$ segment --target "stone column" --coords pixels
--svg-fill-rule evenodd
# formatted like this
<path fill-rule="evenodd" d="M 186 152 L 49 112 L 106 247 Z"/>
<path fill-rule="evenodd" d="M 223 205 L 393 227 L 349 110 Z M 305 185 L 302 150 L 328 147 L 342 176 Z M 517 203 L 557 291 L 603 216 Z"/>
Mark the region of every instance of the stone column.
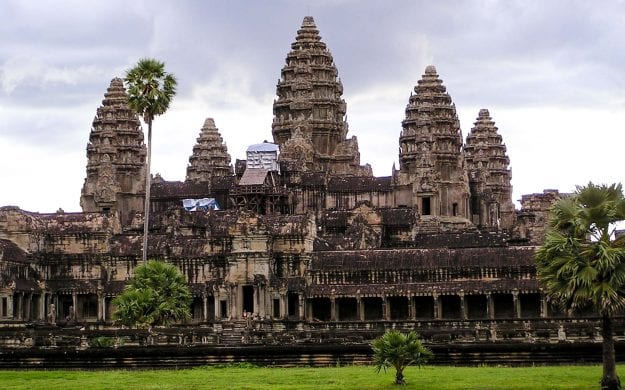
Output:
<path fill-rule="evenodd" d="M 494 301 L 492 295 L 492 293 L 488 292 L 487 294 L 486 292 L 487 302 L 487 316 L 489 319 L 493 319 L 495 318 L 494 307 Z"/>
<path fill-rule="evenodd" d="M 414 319 L 415 321 L 417 316 L 416 309 L 415 298 L 413 295 L 409 295 L 408 297 L 409 301 L 409 318 L 414 321 Z"/>
<path fill-rule="evenodd" d="M 9 294 L 7 298 L 7 318 L 12 319 L 14 319 L 13 306 L 14 295 L 12 291 L 11 294 Z"/>
<path fill-rule="evenodd" d="M 43 321 L 46 317 L 45 308 L 46 307 L 45 303 L 46 297 L 46 292 L 42 291 L 39 299 L 38 306 L 39 304 L 38 316 L 37 320 Z"/>
<path fill-rule="evenodd" d="M 540 316 L 542 318 L 547 318 L 548 316 L 548 304 L 547 297 L 545 294 L 541 294 Z"/>
<path fill-rule="evenodd" d="M 102 289 L 98 287 L 97 293 L 98 311 L 97 320 L 100 322 L 104 322 L 106 318 L 106 299 Z"/>
<path fill-rule="evenodd" d="M 356 296 L 357 304 L 357 316 L 358 320 L 363 321 L 365 320 L 364 305 L 363 301 L 360 295 L 358 295 Z"/>
<path fill-rule="evenodd" d="M 459 293 L 460 301 L 461 317 L 463 320 L 467 320 L 468 318 L 468 311 L 466 305 L 465 295 L 464 291 L 461 290 Z"/>
<path fill-rule="evenodd" d="M 512 293 L 513 297 L 514 317 L 518 319 L 521 318 L 521 308 L 519 296 L 519 291 L 515 289 Z"/>
<path fill-rule="evenodd" d="M 79 316 L 78 315 L 77 294 L 78 293 L 74 291 L 72 294 L 72 303 L 74 311 L 74 320 L 78 320 Z M 81 312 L 81 316 L 82 318 L 82 314 Z"/>
<path fill-rule="evenodd" d="M 233 305 L 231 315 L 232 319 L 239 319 L 242 317 L 243 303 L 243 296 L 242 285 L 236 285 L 234 288 L 234 294 Z"/>
<path fill-rule="evenodd" d="M 258 285 L 253 285 L 253 312 L 254 314 L 258 314 L 260 305 L 259 302 L 259 296 Z"/>
<path fill-rule="evenodd" d="M 279 292 L 280 310 L 280 319 L 284 319 L 288 317 L 288 310 L 287 303 L 288 305 L 287 296 L 287 290 L 282 288 Z"/>
<path fill-rule="evenodd" d="M 304 297 L 302 293 L 301 293 L 299 294 L 298 295 L 298 300 L 299 320 L 304 320 L 305 318 L 305 301 Z"/>
<path fill-rule="evenodd" d="M 220 312 L 221 306 L 219 294 L 219 291 L 216 291 L 215 290 L 213 300 L 214 298 L 214 312 L 215 320 L 218 320 L 222 318 L 222 314 Z"/>
<path fill-rule="evenodd" d="M 330 301 L 331 306 L 330 311 L 331 321 L 337 321 L 338 317 L 337 309 L 336 300 L 335 296 L 331 296 Z"/>
<path fill-rule="evenodd" d="M 434 307 L 434 319 L 441 319 L 442 317 L 442 305 L 439 294 L 435 293 L 431 296 L 433 297 Z"/>
<path fill-rule="evenodd" d="M 207 322 L 208 320 L 208 297 L 206 292 L 205 290 L 202 294 L 203 304 L 203 322 Z"/>
<path fill-rule="evenodd" d="M 19 292 L 17 296 L 17 320 L 22 320 L 23 318 L 23 302 L 24 294 L 23 292 Z"/>

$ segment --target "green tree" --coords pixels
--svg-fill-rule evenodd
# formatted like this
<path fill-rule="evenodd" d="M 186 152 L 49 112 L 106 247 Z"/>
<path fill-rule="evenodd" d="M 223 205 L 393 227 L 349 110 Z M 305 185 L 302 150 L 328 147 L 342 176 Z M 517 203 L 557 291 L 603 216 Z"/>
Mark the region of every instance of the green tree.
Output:
<path fill-rule="evenodd" d="M 625 308 L 625 236 L 615 237 L 615 223 L 625 220 L 625 201 L 621 184 L 597 185 L 590 183 L 584 187 L 578 186 L 575 193 L 558 201 L 552 208 L 550 214 L 549 226 L 544 244 L 536 251 L 537 275 L 548 296 L 568 310 L 574 310 L 592 305 L 602 317 L 603 354 L 603 376 L 601 382 L 602 389 L 620 389 L 620 381 L 616 373 L 612 316 Z"/>
<path fill-rule="evenodd" d="M 127 88 L 129 107 L 142 117 L 148 128 L 147 156 L 145 186 L 146 193 L 144 203 L 144 229 L 142 259 L 145 264 L 147 258 L 147 244 L 148 238 L 151 174 L 150 175 L 151 161 L 151 150 L 152 124 L 155 117 L 164 114 L 168 109 L 176 90 L 177 81 L 173 75 L 165 72 L 163 63 L 153 59 L 146 58 L 139 60 L 136 66 L 126 72 L 125 81 Z"/>
<path fill-rule="evenodd" d="M 411 330 L 407 335 L 395 330 L 391 330 L 375 340 L 372 345 L 373 351 L 373 362 L 377 369 L 378 374 L 382 368 L 386 372 L 387 367 L 394 367 L 396 372 L 395 384 L 405 384 L 403 373 L 404 369 L 410 365 L 416 365 L 420 367 L 426 363 L 433 355 L 429 349 L 423 346 L 416 333 Z"/>
<path fill-rule="evenodd" d="M 190 318 L 190 306 L 192 297 L 187 284 L 185 278 L 174 265 L 156 260 L 151 260 L 146 263 L 136 267 L 134 276 L 129 282 L 122 293 L 112 301 L 117 308 L 114 314 L 114 318 L 123 325 L 141 327 L 166 326 L 174 322 Z"/>

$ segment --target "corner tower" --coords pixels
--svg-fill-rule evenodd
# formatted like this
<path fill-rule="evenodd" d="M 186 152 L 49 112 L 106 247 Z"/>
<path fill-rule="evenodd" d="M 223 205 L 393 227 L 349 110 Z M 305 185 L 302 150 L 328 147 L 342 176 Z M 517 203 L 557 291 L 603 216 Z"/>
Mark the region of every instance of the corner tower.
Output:
<path fill-rule="evenodd" d="M 348 128 L 345 118 L 346 104 L 342 98 L 343 86 L 338 77 L 338 72 L 330 52 L 322 41 L 313 18 L 306 16 L 286 58 L 286 65 L 282 68 L 281 77 L 277 85 L 277 100 L 274 101 L 272 131 L 274 143 L 278 144 L 284 159 L 299 158 L 303 169 L 353 175 L 372 175 L 370 166 L 360 166 L 360 158 L 356 136 L 346 140 Z"/>
<path fill-rule="evenodd" d="M 186 181 L 210 183 L 212 177 L 232 176 L 234 174 L 231 164 L 231 159 L 226 146 L 218 130 L 215 125 L 213 118 L 207 118 L 205 121 L 193 150 L 192 154 L 189 159 L 189 164 L 187 168 Z"/>
<path fill-rule="evenodd" d="M 92 126 L 87 147 L 87 175 L 81 193 L 80 203 L 84 212 L 117 212 L 123 225 L 127 223 L 130 213 L 143 210 L 145 171 L 146 150 L 143 132 L 137 115 L 127 105 L 127 95 L 121 78 L 114 78 L 108 88 L 101 105 L 97 110 Z"/>
<path fill-rule="evenodd" d="M 514 222 L 515 211 L 512 199 L 511 171 L 509 167 L 510 161 L 506 153 L 506 147 L 487 109 L 481 109 L 467 138 L 464 150 L 468 170 L 471 195 L 471 212 L 473 222 L 478 225 L 492 227 L 511 228 Z"/>
<path fill-rule="evenodd" d="M 398 180 L 399 184 L 405 186 L 412 186 L 412 203 L 423 219 L 430 219 L 437 217 L 441 222 L 456 225 L 467 224 L 469 215 L 468 205 L 469 193 L 468 179 L 462 149 L 463 139 L 455 107 L 450 96 L 438 75 L 435 67 L 430 65 L 426 68 L 425 73 L 414 89 L 415 94 L 411 94 L 406 110 L 406 116 L 402 124 L 399 155 L 400 169 Z"/>

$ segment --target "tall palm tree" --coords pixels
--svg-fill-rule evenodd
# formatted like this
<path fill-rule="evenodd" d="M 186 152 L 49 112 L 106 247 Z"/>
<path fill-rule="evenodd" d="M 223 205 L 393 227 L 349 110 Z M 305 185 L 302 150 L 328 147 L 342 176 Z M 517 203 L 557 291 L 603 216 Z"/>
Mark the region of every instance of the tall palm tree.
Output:
<path fill-rule="evenodd" d="M 136 66 L 126 72 L 125 82 L 127 86 L 128 100 L 129 107 L 135 111 L 141 116 L 148 127 L 147 162 L 145 184 L 144 217 L 144 228 L 142 260 L 145 265 L 147 258 L 147 246 L 149 221 L 151 176 L 150 172 L 151 162 L 151 148 L 152 126 L 153 121 L 156 116 L 164 114 L 168 109 L 176 90 L 177 81 L 173 75 L 165 72 L 163 63 L 153 59 L 146 58 L 139 60 Z"/>
<path fill-rule="evenodd" d="M 168 325 L 173 322 L 184 320 L 190 318 L 190 305 L 193 300 L 185 278 L 174 265 L 156 260 L 151 260 L 135 268 L 135 275 L 129 282 L 122 293 L 112 300 L 117 309 L 113 316 L 121 323 L 129 326 L 146 327 Z"/>
<path fill-rule="evenodd" d="M 376 367 L 378 374 L 382 368 L 385 372 L 387 367 L 394 367 L 396 372 L 395 380 L 395 384 L 405 384 L 403 373 L 404 369 L 410 365 L 415 365 L 420 366 L 424 364 L 433 356 L 431 351 L 427 348 L 423 346 L 417 335 L 414 331 L 404 334 L 396 330 L 391 330 L 375 340 L 372 345 L 373 351 L 373 362 Z"/>
<path fill-rule="evenodd" d="M 552 207 L 545 242 L 536 252 L 537 274 L 547 294 L 566 309 L 573 310 L 592 305 L 602 317 L 603 355 L 603 376 L 601 382 L 602 389 L 620 389 L 620 382 L 616 372 L 614 349 L 612 316 L 625 308 L 625 236 L 615 237 L 615 223 L 625 220 L 625 201 L 621 184 L 597 185 L 590 183 L 584 187 L 578 186 L 575 193 L 559 201 Z"/>

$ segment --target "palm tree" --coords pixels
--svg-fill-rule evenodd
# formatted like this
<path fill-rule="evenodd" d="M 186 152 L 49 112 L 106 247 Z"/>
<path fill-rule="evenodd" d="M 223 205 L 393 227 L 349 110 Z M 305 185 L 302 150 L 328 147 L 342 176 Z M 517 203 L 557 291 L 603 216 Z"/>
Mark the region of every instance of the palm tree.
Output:
<path fill-rule="evenodd" d="M 375 340 L 372 345 L 374 357 L 373 362 L 377 369 L 378 374 L 382 368 L 386 373 L 386 368 L 390 367 L 394 367 L 396 371 L 395 384 L 405 384 L 403 372 L 406 367 L 413 364 L 420 367 L 426 363 L 433 355 L 429 349 L 423 346 L 416 333 L 411 330 L 407 335 L 395 330 L 391 330 Z"/>
<path fill-rule="evenodd" d="M 129 107 L 138 113 L 148 126 L 147 161 L 145 185 L 146 193 L 144 203 L 144 229 L 142 259 L 144 265 L 147 259 L 147 242 L 148 236 L 151 176 L 150 172 L 151 162 L 151 148 L 152 126 L 153 121 L 156 116 L 164 114 L 168 109 L 176 90 L 177 81 L 173 75 L 165 72 L 163 63 L 153 59 L 145 58 L 140 60 L 135 67 L 127 71 L 125 79 L 127 86 Z"/>
<path fill-rule="evenodd" d="M 613 334 L 612 316 L 625 308 L 625 236 L 614 237 L 615 223 L 625 220 L 625 201 L 621 184 L 597 185 L 590 183 L 584 187 L 578 186 L 575 193 L 559 201 L 552 207 L 545 242 L 536 252 L 537 274 L 547 294 L 566 309 L 573 310 L 592 305 L 602 317 L 603 355 L 603 376 L 601 382 L 602 389 L 620 389 L 620 381 L 616 373 Z"/>
<path fill-rule="evenodd" d="M 156 260 L 151 260 L 135 268 L 135 275 L 129 282 L 122 293 L 114 299 L 113 303 L 117 308 L 113 317 L 123 325 L 141 327 L 166 326 L 173 322 L 180 321 L 190 318 L 190 305 L 193 300 L 187 284 L 185 278 L 174 265 Z"/>

